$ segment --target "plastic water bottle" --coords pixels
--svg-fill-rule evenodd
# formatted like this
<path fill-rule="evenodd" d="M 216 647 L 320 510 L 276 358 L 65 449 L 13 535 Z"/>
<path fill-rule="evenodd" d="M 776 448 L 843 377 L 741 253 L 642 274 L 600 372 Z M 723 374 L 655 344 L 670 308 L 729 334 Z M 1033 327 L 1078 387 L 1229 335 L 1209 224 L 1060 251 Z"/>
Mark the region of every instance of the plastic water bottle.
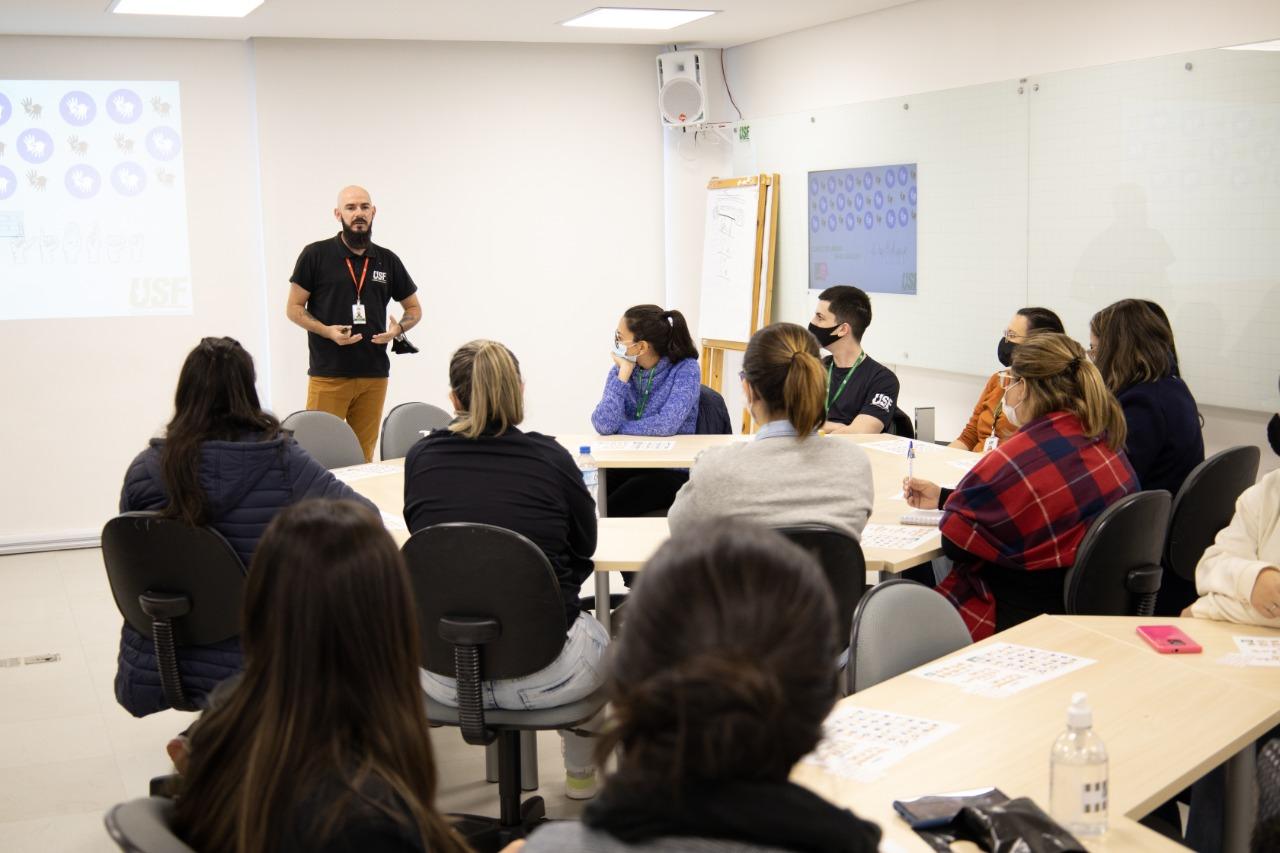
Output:
<path fill-rule="evenodd" d="M 579 453 L 577 457 L 577 464 L 582 476 L 583 481 L 593 500 L 598 503 L 598 467 L 592 455 L 590 446 L 584 445 L 579 447 Z"/>
<path fill-rule="evenodd" d="M 1095 836 L 1106 832 L 1108 824 L 1108 759 L 1104 745 L 1092 728 L 1092 712 L 1084 692 L 1074 693 L 1067 714 L 1067 728 L 1055 741 L 1051 752 L 1050 813 L 1055 820 L 1073 834 L 1079 836 Z"/>

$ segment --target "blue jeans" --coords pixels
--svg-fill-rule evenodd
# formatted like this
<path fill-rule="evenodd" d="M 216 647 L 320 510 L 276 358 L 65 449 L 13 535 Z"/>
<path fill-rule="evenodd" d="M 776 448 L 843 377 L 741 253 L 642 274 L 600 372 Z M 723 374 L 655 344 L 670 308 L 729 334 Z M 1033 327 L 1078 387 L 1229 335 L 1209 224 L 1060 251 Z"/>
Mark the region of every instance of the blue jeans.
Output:
<path fill-rule="evenodd" d="M 583 699 L 598 689 L 604 681 L 602 662 L 609 640 L 608 634 L 594 617 L 583 612 L 569 629 L 564 646 L 555 660 L 542 670 L 519 678 L 487 681 L 482 684 L 483 706 L 490 710 L 535 710 L 561 706 Z M 592 739 L 562 730 L 566 770 L 582 772 L 593 769 Z M 421 685 L 429 697 L 442 704 L 457 707 L 456 679 L 421 670 Z M 593 721 L 579 728 L 593 729 Z"/>

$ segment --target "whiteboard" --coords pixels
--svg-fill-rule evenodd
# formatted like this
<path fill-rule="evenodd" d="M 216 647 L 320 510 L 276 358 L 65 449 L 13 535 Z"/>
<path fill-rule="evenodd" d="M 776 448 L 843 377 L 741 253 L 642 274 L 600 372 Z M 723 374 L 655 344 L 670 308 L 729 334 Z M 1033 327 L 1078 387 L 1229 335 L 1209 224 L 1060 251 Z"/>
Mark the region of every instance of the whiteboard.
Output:
<path fill-rule="evenodd" d="M 1154 298 L 1172 317 L 1183 373 L 1199 403 L 1263 411 L 1276 409 L 1276 380 L 1280 367 L 1280 120 L 1280 52 L 1211 50 L 753 120 L 746 140 L 733 143 L 734 173 L 780 172 L 778 265 L 774 318 L 804 323 L 814 309 L 808 282 L 805 177 L 811 171 L 903 162 L 919 163 L 918 288 L 916 295 L 872 294 L 873 320 L 863 346 L 882 362 L 986 376 L 996 368 L 995 347 L 1011 313 L 1025 305 L 1045 305 L 1061 314 L 1072 336 L 1087 344 L 1089 316 L 1118 298 Z"/>
<path fill-rule="evenodd" d="M 700 338 L 745 342 L 751 335 L 753 285 L 755 270 L 760 191 L 766 192 L 766 212 L 772 194 L 758 183 L 754 185 L 708 189 L 707 194 L 699 321 Z M 758 315 L 763 311 L 765 290 L 762 286 Z M 761 278 L 765 275 L 767 264 L 761 264 Z"/>

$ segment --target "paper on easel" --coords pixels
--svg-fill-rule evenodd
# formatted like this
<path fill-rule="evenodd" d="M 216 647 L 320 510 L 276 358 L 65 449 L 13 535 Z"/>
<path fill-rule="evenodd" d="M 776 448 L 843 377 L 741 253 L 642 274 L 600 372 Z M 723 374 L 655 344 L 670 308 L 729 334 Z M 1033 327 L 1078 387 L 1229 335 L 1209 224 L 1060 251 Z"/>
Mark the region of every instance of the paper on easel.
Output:
<path fill-rule="evenodd" d="M 927 527 L 870 523 L 865 526 L 860 539 L 862 549 L 877 548 L 899 550 L 913 550 L 932 537 L 940 535 L 938 529 Z"/>
<path fill-rule="evenodd" d="M 999 698 L 1005 697 L 1095 663 L 1092 659 L 1010 643 L 993 643 L 924 667 L 911 673 L 916 677 L 957 686 L 966 692 Z"/>
<path fill-rule="evenodd" d="M 871 781 L 908 756 L 956 730 L 955 724 L 847 705 L 835 710 L 823 724 L 824 737 L 815 750 L 803 759 L 805 763 L 820 767 L 831 773 L 859 781 Z"/>

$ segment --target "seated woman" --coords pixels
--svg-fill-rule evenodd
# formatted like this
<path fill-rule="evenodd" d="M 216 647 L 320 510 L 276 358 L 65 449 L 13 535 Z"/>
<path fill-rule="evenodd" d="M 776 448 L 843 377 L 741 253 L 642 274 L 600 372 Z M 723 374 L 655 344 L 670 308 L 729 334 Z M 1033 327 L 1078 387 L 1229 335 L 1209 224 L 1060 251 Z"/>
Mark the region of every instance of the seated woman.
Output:
<path fill-rule="evenodd" d="M 672 532 L 678 532 L 707 519 L 730 517 L 742 518 L 777 527 L 821 523 L 859 539 L 873 504 L 873 486 L 869 459 L 857 443 L 844 439 L 819 437 L 817 431 L 825 421 L 825 375 L 814 336 L 801 326 L 778 322 L 754 333 L 744 356 L 742 379 L 744 394 L 758 428 L 754 441 L 709 449 L 701 453 L 667 515 Z"/>
<path fill-rule="evenodd" d="M 944 509 L 941 525 L 943 551 L 954 563 L 954 569 L 937 587 L 958 609 L 976 640 L 1044 613 L 1062 613 L 1065 575 L 1075 561 L 1076 551 L 1090 524 L 1107 506 L 1138 489 L 1138 480 L 1122 452 L 1126 432 L 1123 412 L 1078 343 L 1063 334 L 1042 332 L 1031 336 L 1015 349 L 1012 360 L 1012 381 L 1003 398 L 1003 415 L 1019 428 L 1017 433 L 983 457 L 952 491 L 918 478 L 903 481 L 910 506 Z"/>
<path fill-rule="evenodd" d="M 1142 301 L 1130 299 L 1117 302 L 1094 315 L 1090 322 L 1091 355 L 1110 391 L 1116 396 L 1123 410 L 1127 426 L 1126 453 L 1143 490 L 1166 490 L 1175 497 L 1187 476 L 1205 457 L 1203 439 L 1196 402 L 1185 383 L 1173 374 L 1173 344 L 1169 326 Z M 1157 598 L 1155 615 L 1175 616 L 1196 598 L 1195 585 L 1170 572 L 1165 572 Z"/>
<path fill-rule="evenodd" d="M 243 610 L 245 669 L 241 677 L 223 684 L 192 730 L 176 806 L 176 832 L 196 850 L 247 853 L 368 850 L 441 853 L 468 849 L 435 808 L 436 774 L 419 680 L 417 615 L 401 555 L 375 512 L 351 501 L 306 501 L 279 513 L 263 535 L 248 580 Z"/>
<path fill-rule="evenodd" d="M 670 539 L 644 567 L 616 648 L 608 682 L 612 720 L 598 754 L 622 751 L 617 772 L 608 778 L 600 797 L 585 809 L 581 822 L 552 822 L 534 832 L 523 852 L 657 850 L 736 851 L 779 850 L 869 853 L 877 849 L 881 830 L 787 779 L 795 763 L 819 744 L 823 722 L 837 698 L 833 667 L 838 640 L 829 586 L 813 557 L 777 534 L 752 524 L 721 520 L 692 527 Z"/>
<path fill-rule="evenodd" d="M 308 455 L 258 403 L 253 358 L 234 339 L 206 337 L 187 357 L 181 369 L 175 397 L 175 411 L 162 439 L 155 439 L 133 460 L 126 474 L 119 506 L 121 512 L 156 510 L 195 526 L 209 526 L 227 538 L 245 566 L 249 565 L 260 536 L 279 509 L 308 497 L 348 498 L 370 505 Z M 125 624 L 122 629 L 115 688 L 118 703 L 136 717 L 166 709 L 153 643 Z M 218 682 L 240 671 L 242 661 L 239 640 L 233 639 L 207 647 L 181 647 L 178 656 L 182 684 L 188 695 L 199 705 Z"/>
<path fill-rule="evenodd" d="M 682 313 L 652 305 L 637 305 L 625 311 L 614 333 L 613 361 L 602 396 L 591 416 L 592 426 L 602 435 L 670 436 L 696 433 L 701 380 L 698 353 Z M 609 515 L 634 516 L 665 512 L 688 476 L 685 470 L 611 470 L 606 480 Z"/>
<path fill-rule="evenodd" d="M 1018 430 L 1003 415 L 1001 403 L 1009 381 L 1007 369 L 992 374 L 982 392 L 969 421 L 958 438 L 950 443 L 950 447 L 977 452 L 986 452 L 1014 434 Z M 1013 353 L 1018 345 L 1024 342 L 1030 334 L 1040 331 L 1064 333 L 1065 329 L 1058 315 L 1050 309 L 1039 307 L 1026 307 L 1016 311 L 997 346 L 997 359 L 1006 369 L 1011 366 Z"/>
<path fill-rule="evenodd" d="M 490 524 L 523 534 L 543 551 L 556 574 L 564 601 L 567 640 L 559 657 L 544 670 L 525 678 L 493 681 L 485 692 L 486 707 L 520 710 L 568 704 L 588 696 L 601 686 L 600 662 L 609 639 L 604 627 L 580 608 L 578 594 L 582 582 L 592 573 L 597 532 L 595 506 L 573 457 L 552 438 L 516 428 L 523 419 L 523 384 L 515 356 L 501 343 L 479 339 L 462 346 L 453 355 L 449 364 L 450 398 L 459 416 L 447 429 L 430 433 L 411 448 L 405 460 L 404 517 L 410 531 L 415 532 L 443 522 L 470 522 Z M 572 798 L 593 797 L 596 787 L 591 738 L 564 732 L 567 795 Z M 424 671 L 423 687 L 436 702 L 456 705 L 456 680 Z"/>

